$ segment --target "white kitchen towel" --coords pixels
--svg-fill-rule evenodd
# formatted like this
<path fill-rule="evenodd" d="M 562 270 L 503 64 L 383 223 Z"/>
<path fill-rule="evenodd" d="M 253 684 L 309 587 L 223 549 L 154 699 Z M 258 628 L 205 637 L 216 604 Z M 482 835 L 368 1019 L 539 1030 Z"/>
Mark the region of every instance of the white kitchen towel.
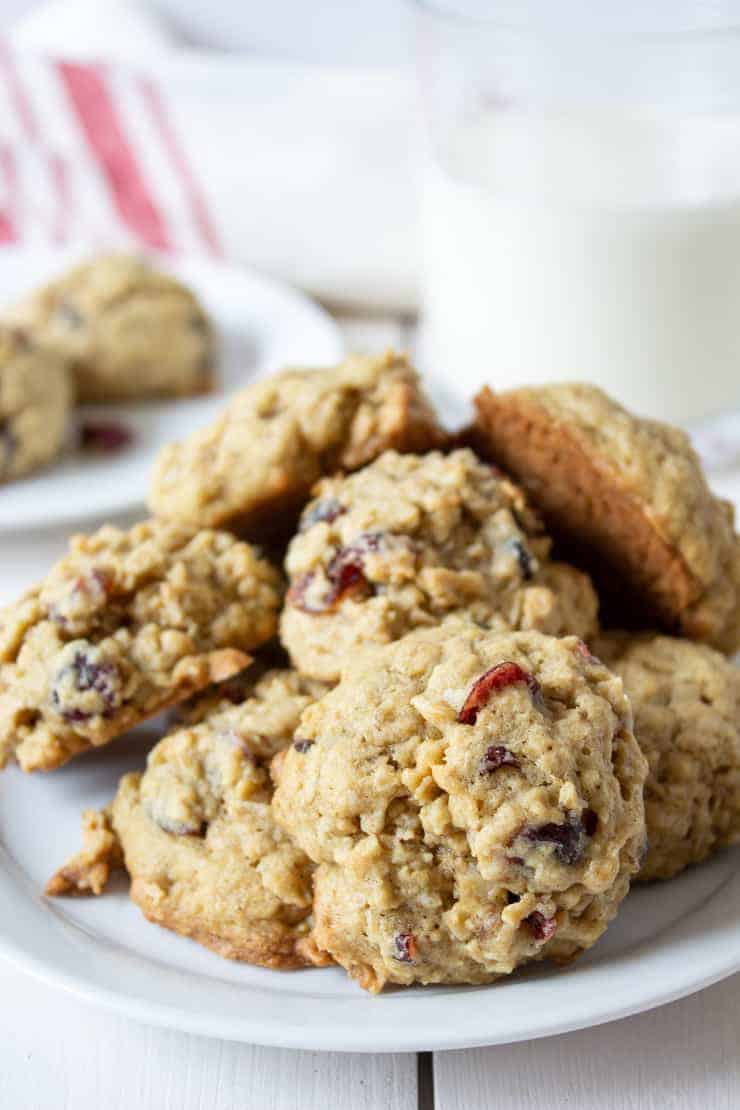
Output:
<path fill-rule="evenodd" d="M 170 251 L 200 251 L 254 265 L 334 303 L 405 310 L 415 306 L 418 255 L 412 81 L 402 69 L 347 69 L 189 50 L 172 43 L 164 26 L 148 12 L 123 1 L 58 0 L 32 16 L 0 50 L 0 241 L 138 245 Z"/>

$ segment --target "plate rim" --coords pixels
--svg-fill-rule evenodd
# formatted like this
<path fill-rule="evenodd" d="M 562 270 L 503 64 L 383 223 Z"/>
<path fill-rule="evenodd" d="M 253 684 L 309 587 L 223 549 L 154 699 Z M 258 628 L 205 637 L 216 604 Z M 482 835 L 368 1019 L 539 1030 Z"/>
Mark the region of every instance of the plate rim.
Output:
<path fill-rule="evenodd" d="M 5 920 L 0 921 L 0 955 L 22 971 L 89 1004 L 150 1025 L 192 1034 L 269 1047 L 338 1052 L 394 1052 L 442 1051 L 516 1043 L 591 1028 L 654 1009 L 700 991 L 740 971 L 740 926 L 735 917 L 732 945 L 716 944 L 704 949 L 703 959 L 683 959 L 670 979 L 663 973 L 655 983 L 655 965 L 669 957 L 674 944 L 690 922 L 725 894 L 740 906 L 740 870 L 733 868 L 704 905 L 696 906 L 662 932 L 602 964 L 588 964 L 580 970 L 576 1001 L 581 1002 L 584 989 L 589 995 L 591 1010 L 564 1011 L 560 1004 L 553 1015 L 544 1005 L 537 1020 L 526 1026 L 519 1023 L 508 1033 L 486 1031 L 485 1016 L 489 1008 L 469 1004 L 476 996 L 488 998 L 506 987 L 506 982 L 479 987 L 435 987 L 435 999 L 446 993 L 445 1012 L 454 1019 L 456 1008 L 469 1018 L 461 1027 L 449 1022 L 417 1036 L 410 1021 L 415 1007 L 427 1007 L 432 998 L 424 990 L 392 991 L 371 999 L 359 992 L 357 997 L 327 997 L 273 992 L 261 986 L 227 983 L 228 988 L 243 992 L 245 1005 L 240 1018 L 114 989 L 95 980 L 93 973 L 76 974 L 34 949 L 33 942 L 18 940 Z M 23 890 L 32 881 L 3 847 L 0 851 L 0 886 L 10 881 L 18 896 L 26 895 L 27 903 L 43 915 L 44 927 L 51 928 L 44 900 Z M 619 963 L 637 964 L 642 974 L 633 976 L 634 988 L 622 1001 L 613 1001 L 610 991 L 599 987 L 599 980 L 620 979 Z M 256 1007 L 252 1018 L 250 1001 L 268 994 L 288 1016 L 280 1021 Z M 348 1020 L 354 1004 L 378 1006 L 378 1020 L 370 1023 Z M 91 943 L 104 950 L 111 943 L 65 918 L 64 925 L 86 935 Z M 344 1020 L 338 1023 L 320 1015 L 323 1007 L 344 1011 Z M 404 1025 L 381 1019 L 398 1017 L 398 1011 L 380 1010 L 384 1002 L 403 1011 Z M 137 952 L 122 948 L 124 954 L 143 965 L 149 962 Z M 544 983 L 571 974 L 567 969 L 555 972 Z M 165 968 L 163 974 L 187 974 L 174 966 Z M 473 1019 L 479 1026 L 478 1032 L 471 1029 Z M 61 932 L 54 939 L 63 943 Z"/>

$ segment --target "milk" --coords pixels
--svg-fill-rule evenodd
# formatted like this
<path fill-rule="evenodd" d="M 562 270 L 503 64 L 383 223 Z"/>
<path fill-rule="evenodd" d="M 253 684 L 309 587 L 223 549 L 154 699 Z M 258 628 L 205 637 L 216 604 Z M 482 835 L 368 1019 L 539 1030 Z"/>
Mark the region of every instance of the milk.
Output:
<path fill-rule="evenodd" d="M 640 114 L 612 116 L 600 111 L 588 115 L 526 118 L 494 112 L 462 129 L 440 151 L 426 178 L 423 202 L 423 359 L 432 372 L 453 380 L 455 389 L 468 394 L 485 382 L 498 388 L 558 380 L 594 381 L 644 415 L 687 422 L 740 403 L 740 118 L 699 116 L 681 120 Z"/>

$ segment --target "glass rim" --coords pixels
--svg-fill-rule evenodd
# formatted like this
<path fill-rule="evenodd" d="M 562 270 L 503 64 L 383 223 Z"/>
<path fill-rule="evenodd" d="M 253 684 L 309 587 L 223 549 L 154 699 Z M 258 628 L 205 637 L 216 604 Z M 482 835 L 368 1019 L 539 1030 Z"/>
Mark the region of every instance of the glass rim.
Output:
<path fill-rule="evenodd" d="M 407 6 L 448 26 L 479 28 L 540 37 L 549 33 L 566 34 L 573 28 L 564 28 L 552 19 L 530 18 L 525 11 L 517 18 L 512 5 L 508 4 L 509 12 L 492 13 L 481 10 L 467 11 L 454 0 L 405 0 Z M 683 19 L 676 21 L 674 26 L 657 26 L 648 23 L 641 25 L 637 16 L 632 20 L 615 20 L 605 12 L 599 13 L 606 17 L 601 24 L 593 16 L 584 20 L 577 30 L 581 33 L 595 37 L 665 39 L 719 37 L 740 32 L 740 3 L 733 3 L 737 10 L 733 15 L 689 22 Z"/>

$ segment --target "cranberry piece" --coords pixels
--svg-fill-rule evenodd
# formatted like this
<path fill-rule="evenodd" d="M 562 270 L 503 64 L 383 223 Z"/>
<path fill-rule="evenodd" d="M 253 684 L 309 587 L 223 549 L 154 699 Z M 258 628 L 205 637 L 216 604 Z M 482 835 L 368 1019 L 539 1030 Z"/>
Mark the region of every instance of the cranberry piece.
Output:
<path fill-rule="evenodd" d="M 118 451 L 131 444 L 134 438 L 132 430 L 124 424 L 117 421 L 84 421 L 80 428 L 80 445 L 82 450 L 103 453 L 112 453 Z"/>
<path fill-rule="evenodd" d="M 293 743 L 293 747 L 298 753 L 304 754 L 314 745 L 314 741 L 310 739 L 298 738 Z"/>
<path fill-rule="evenodd" d="M 335 591 L 335 603 L 347 592 L 361 585 L 370 591 L 371 587 L 364 574 L 364 557 L 369 553 L 375 553 L 381 550 L 385 539 L 384 533 L 363 533 L 349 545 L 339 550 L 330 562 L 327 573 Z"/>
<path fill-rule="evenodd" d="M 581 820 L 585 834 L 590 837 L 594 836 L 597 830 L 598 824 L 598 816 L 594 810 L 588 808 L 583 811 L 581 815 Z"/>
<path fill-rule="evenodd" d="M 12 333 L 13 339 L 17 345 L 19 347 L 26 350 L 32 346 L 28 332 L 25 328 L 18 326 L 14 326 L 12 329 Z"/>
<path fill-rule="evenodd" d="M 597 657 L 591 652 L 587 644 L 582 639 L 578 639 L 575 645 L 576 652 L 584 658 L 588 663 L 598 663 L 599 661 Z"/>
<path fill-rule="evenodd" d="M 314 577 L 312 572 L 301 576 L 291 587 L 287 595 L 289 603 L 306 612 L 313 613 L 323 613 L 335 608 L 346 594 L 361 589 L 370 591 L 371 587 L 364 574 L 364 557 L 367 553 L 380 551 L 384 539 L 384 533 L 363 533 L 351 544 L 336 551 L 327 568 L 326 573 L 329 583 L 329 590 L 319 599 L 308 599 L 307 594 Z"/>
<path fill-rule="evenodd" d="M 332 594 L 332 603 L 336 604 L 346 593 L 358 586 L 368 585 L 365 578 L 361 559 L 357 557 L 356 553 L 347 547 L 341 550 L 332 560 L 328 569 L 328 575 L 333 587 Z"/>
<path fill-rule="evenodd" d="M 533 557 L 527 548 L 519 538 L 512 540 L 511 545 L 516 557 L 522 578 L 526 581 L 531 581 L 534 575 L 534 561 Z"/>
<path fill-rule="evenodd" d="M 518 760 L 510 750 L 501 745 L 493 745 L 488 747 L 482 760 L 480 766 L 480 775 L 491 773 L 503 766 L 508 766 L 519 768 L 520 764 Z"/>
<path fill-rule="evenodd" d="M 527 826 L 520 835 L 535 843 L 552 844 L 554 849 L 554 853 L 558 861 L 566 865 L 575 865 L 583 856 L 583 836 L 586 831 L 580 818 L 570 815 L 566 821 L 561 824 L 550 822 L 537 826 Z"/>
<path fill-rule="evenodd" d="M 541 698 L 540 687 L 533 675 L 512 661 L 506 661 L 495 665 L 478 678 L 472 685 L 458 714 L 457 719 L 459 723 L 472 725 L 476 723 L 478 713 L 488 702 L 492 694 L 498 693 L 510 685 L 523 684 L 527 686 L 533 699 L 537 701 Z"/>
<path fill-rule="evenodd" d="M 314 525 L 321 522 L 331 523 L 348 510 L 335 498 L 327 498 L 318 501 L 312 506 L 308 508 L 301 518 L 299 530 L 302 533 L 308 530 Z"/>
<path fill-rule="evenodd" d="M 71 672 L 74 691 L 82 693 L 93 691 L 98 694 L 103 704 L 102 717 L 110 717 L 118 706 L 118 700 L 115 688 L 115 682 L 118 672 L 112 663 L 99 663 L 91 661 L 83 651 L 77 651 L 74 656 L 72 662 L 61 671 L 58 677 L 58 683 L 63 682 Z M 65 707 L 63 698 L 56 686 L 52 692 L 52 701 L 62 718 L 70 722 L 82 722 L 94 715 L 74 706 Z"/>
<path fill-rule="evenodd" d="M 413 963 L 417 956 L 417 945 L 414 935 L 410 933 L 400 933 L 396 935 L 394 940 L 396 959 L 402 962 L 409 963 Z"/>
<path fill-rule="evenodd" d="M 551 939 L 557 930 L 558 925 L 556 917 L 547 918 L 540 911 L 534 911 L 524 919 L 536 940 L 543 943 Z"/>

